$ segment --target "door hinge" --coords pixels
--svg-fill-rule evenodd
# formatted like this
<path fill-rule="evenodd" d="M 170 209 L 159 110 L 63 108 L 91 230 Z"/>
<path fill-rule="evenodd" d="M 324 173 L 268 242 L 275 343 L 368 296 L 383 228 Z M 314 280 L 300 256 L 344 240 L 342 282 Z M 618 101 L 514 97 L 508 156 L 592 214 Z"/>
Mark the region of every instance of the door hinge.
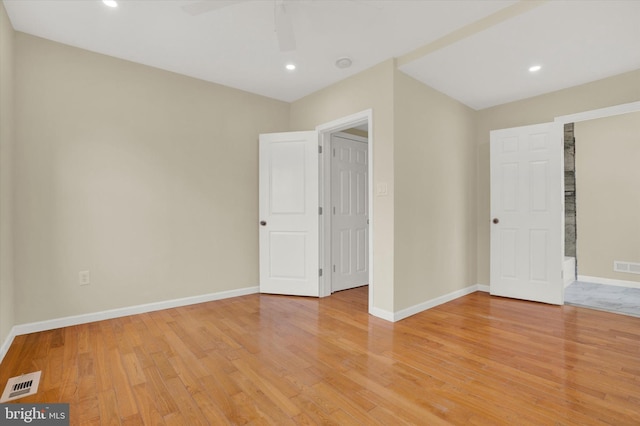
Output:
<path fill-rule="evenodd" d="M 333 271 L 335 274 L 336 270 L 336 265 L 333 265 Z"/>
<path fill-rule="evenodd" d="M 321 144 L 320 146 L 319 144 L 318 149 L 319 154 L 322 154 L 323 150 Z"/>
<path fill-rule="evenodd" d="M 319 215 L 322 215 L 323 213 L 323 208 L 321 207 L 319 207 Z"/>
<path fill-rule="evenodd" d="M 336 155 L 336 151 L 334 147 L 333 149 L 333 157 L 337 156 Z"/>
<path fill-rule="evenodd" d="M 319 276 L 322 277 L 323 275 L 323 269 L 319 269 Z"/>

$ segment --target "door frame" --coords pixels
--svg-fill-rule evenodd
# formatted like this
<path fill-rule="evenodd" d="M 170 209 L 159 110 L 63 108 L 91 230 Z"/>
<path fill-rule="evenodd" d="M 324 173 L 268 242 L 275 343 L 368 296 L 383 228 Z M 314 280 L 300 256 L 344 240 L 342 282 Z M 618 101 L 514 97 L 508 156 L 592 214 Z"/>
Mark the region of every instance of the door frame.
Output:
<path fill-rule="evenodd" d="M 554 118 L 555 129 L 555 133 L 554 137 L 564 142 L 564 125 L 570 123 L 574 123 L 620 115 L 636 112 L 640 112 L 640 101 L 633 102 L 606 107 L 567 115 L 559 116 Z M 563 196 L 562 201 L 562 226 L 561 231 L 563 234 L 561 239 L 562 243 L 562 260 L 564 263 L 565 243 L 565 226 L 564 222 L 565 218 L 565 205 Z M 561 188 L 564 194 L 564 173 L 562 173 Z M 561 164 L 564 164 L 564 150 L 561 150 Z M 576 263 L 578 259 L 579 253 L 576 253 Z M 563 289 L 563 304 L 564 302 L 564 287 Z M 563 278 L 564 281 L 564 273 Z"/>
<path fill-rule="evenodd" d="M 573 114 L 555 117 L 554 122 L 560 124 L 558 131 L 558 136 L 563 136 L 562 132 L 564 131 L 564 124 L 586 121 L 594 119 L 604 118 L 612 116 L 635 112 L 640 112 L 640 101 L 636 101 L 634 102 L 628 103 L 592 110 L 582 112 Z"/>
<path fill-rule="evenodd" d="M 319 145 L 324 153 L 330 153 L 331 139 L 332 134 L 354 127 L 367 124 L 368 128 L 368 197 L 369 223 L 368 227 L 369 241 L 368 254 L 369 258 L 369 286 L 368 290 L 369 306 L 369 314 L 373 305 L 374 284 L 373 251 L 373 242 L 374 238 L 373 227 L 374 220 L 373 197 L 372 191 L 373 187 L 373 117 L 372 108 L 322 124 L 316 127 L 319 137 Z M 319 155 L 319 186 L 319 199 L 323 212 L 319 222 L 320 248 L 320 267 L 325 271 L 320 278 L 320 297 L 325 297 L 331 295 L 331 276 L 330 272 L 331 264 L 331 216 L 329 212 L 331 203 L 330 188 L 331 165 L 329 155 Z"/>

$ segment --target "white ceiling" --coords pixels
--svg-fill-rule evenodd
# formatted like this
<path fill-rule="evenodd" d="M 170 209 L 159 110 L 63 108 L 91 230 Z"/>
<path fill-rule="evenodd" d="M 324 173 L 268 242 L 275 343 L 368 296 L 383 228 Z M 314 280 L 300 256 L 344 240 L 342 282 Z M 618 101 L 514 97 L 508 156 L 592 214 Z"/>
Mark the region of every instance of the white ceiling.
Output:
<path fill-rule="evenodd" d="M 111 10 L 99 0 L 3 0 L 15 30 L 63 43 L 286 101 L 293 101 L 390 58 L 397 57 L 400 70 L 474 108 L 479 109 L 552 91 L 640 68 L 640 1 L 589 0 L 551 1 L 520 14 L 510 12 L 523 5 L 517 1 L 465 0 L 284 0 L 285 10 L 292 23 L 297 47 L 294 52 L 279 51 L 274 21 L 274 9 L 282 0 L 221 1 L 220 8 L 194 16 L 183 11 L 181 7 L 199 1 L 149 0 L 119 0 L 119 7 Z M 354 65 L 347 69 L 339 69 L 333 64 L 341 56 L 351 56 Z M 533 76 L 526 69 L 536 62 L 544 68 Z M 299 67 L 294 73 L 283 69 L 286 62 L 293 62 Z M 508 16 L 507 20 L 491 20 L 501 14 Z M 477 21 L 492 23 L 480 27 Z"/>
<path fill-rule="evenodd" d="M 640 0 L 628 1 L 553 1 L 423 57 L 400 68 L 404 72 L 423 82 L 476 109 L 480 109 L 585 83 L 640 68 Z M 528 67 L 535 64 L 542 64 L 542 70 L 534 74 L 529 73 Z"/>

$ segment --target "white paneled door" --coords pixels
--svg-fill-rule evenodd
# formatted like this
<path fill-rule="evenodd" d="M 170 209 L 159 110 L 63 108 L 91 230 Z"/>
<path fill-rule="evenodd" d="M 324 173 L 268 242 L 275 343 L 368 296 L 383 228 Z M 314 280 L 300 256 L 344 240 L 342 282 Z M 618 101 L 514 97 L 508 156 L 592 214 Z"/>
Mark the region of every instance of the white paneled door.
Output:
<path fill-rule="evenodd" d="M 310 296 L 319 296 L 319 237 L 318 208 L 319 204 L 318 189 L 318 136 L 316 131 L 264 134 L 259 137 L 259 222 L 260 278 L 260 292 L 265 293 Z"/>
<path fill-rule="evenodd" d="M 562 140 L 552 140 L 554 123 L 547 123 L 537 125 L 492 131 L 490 138 L 491 184 L 491 248 L 490 293 L 494 295 L 555 304 L 563 304 L 562 253 L 563 190 Z"/>
<path fill-rule="evenodd" d="M 366 138 L 361 138 L 345 134 L 334 134 L 331 138 L 331 145 L 332 155 L 331 159 L 332 235 L 332 291 L 338 291 L 356 287 L 366 285 L 369 279 L 368 250 L 368 148 Z"/>

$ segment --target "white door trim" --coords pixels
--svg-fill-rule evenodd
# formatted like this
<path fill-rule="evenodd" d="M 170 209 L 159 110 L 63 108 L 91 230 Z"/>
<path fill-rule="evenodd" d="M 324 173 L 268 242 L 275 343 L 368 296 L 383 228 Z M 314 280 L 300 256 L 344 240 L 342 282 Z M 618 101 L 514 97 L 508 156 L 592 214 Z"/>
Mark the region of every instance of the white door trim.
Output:
<path fill-rule="evenodd" d="M 562 133 L 564 124 L 584 121 L 629 113 L 634 112 L 640 112 L 640 101 L 627 103 L 604 108 L 556 117 L 554 121 L 562 125 L 559 129 Z"/>
<path fill-rule="evenodd" d="M 368 172 L 369 234 L 369 258 L 370 262 L 369 275 L 369 313 L 372 314 L 375 286 L 373 262 L 374 231 L 373 233 L 374 215 L 372 187 L 373 189 L 373 155 L 374 148 L 373 131 L 373 116 L 372 109 L 368 109 L 315 127 L 319 135 L 319 143 L 325 153 L 330 152 L 330 134 L 364 124 L 368 124 Z M 327 272 L 330 267 L 331 257 L 330 244 L 326 243 L 330 241 L 330 215 L 323 214 L 320 221 L 320 265 Z M 330 206 L 329 191 L 325 190 L 326 180 L 330 173 L 330 161 L 325 161 L 326 155 L 320 155 L 320 205 L 324 208 Z M 325 297 L 331 295 L 331 273 L 324 273 L 320 280 L 320 297 Z"/>

